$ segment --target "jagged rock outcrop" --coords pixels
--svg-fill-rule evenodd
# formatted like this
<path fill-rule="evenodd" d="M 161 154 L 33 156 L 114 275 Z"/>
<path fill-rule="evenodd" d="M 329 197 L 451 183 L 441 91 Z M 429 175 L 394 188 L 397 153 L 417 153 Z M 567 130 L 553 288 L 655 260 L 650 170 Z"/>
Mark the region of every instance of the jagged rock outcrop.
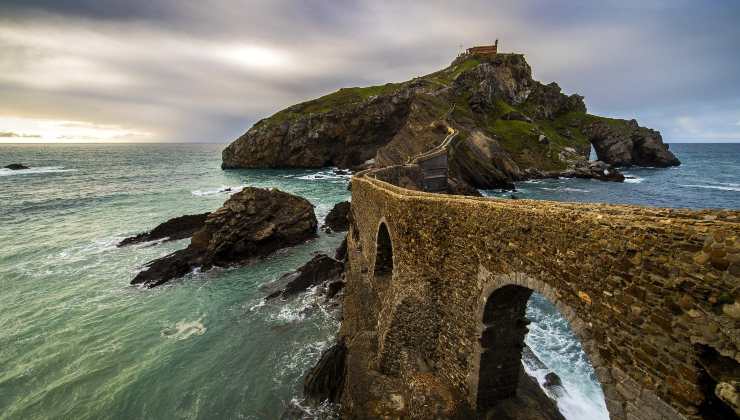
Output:
<path fill-rule="evenodd" d="M 566 420 L 559 411 L 555 402 L 546 395 L 538 384 L 536 379 L 528 375 L 521 368 L 516 394 L 514 397 L 502 401 L 494 407 L 485 413 L 481 413 L 480 418 L 494 420 Z"/>
<path fill-rule="evenodd" d="M 343 263 L 324 254 L 318 254 L 307 263 L 294 272 L 289 273 L 283 276 L 281 281 L 287 283 L 285 287 L 267 296 L 266 299 L 287 298 L 295 295 L 315 286 L 322 284 L 328 284 L 339 279 L 343 271 L 344 267 Z"/>
<path fill-rule="evenodd" d="M 611 165 L 668 166 L 680 163 L 664 144 L 658 132 L 640 127 L 634 122 L 604 118 L 588 114 L 582 96 L 564 95 L 557 83 L 543 84 L 533 79 L 531 68 L 521 54 L 474 55 L 464 54 L 443 70 L 407 82 L 362 88 L 349 88 L 288 108 L 260 121 L 223 151 L 223 168 L 288 167 L 317 167 L 334 165 L 345 168 L 381 167 L 406 164 L 412 157 L 436 147 L 447 136 L 449 127 L 461 132 L 450 148 L 450 165 L 452 175 L 476 188 L 510 188 L 513 182 L 537 173 L 554 174 L 572 170 L 582 175 L 604 180 L 597 172 L 578 170 L 583 164 L 563 155 L 563 150 L 572 149 L 586 161 L 592 142 L 601 161 Z"/>
<path fill-rule="evenodd" d="M 661 167 L 676 166 L 681 163 L 669 150 L 668 145 L 663 143 L 662 136 L 658 131 L 639 126 L 635 119 L 627 121 L 623 120 L 595 121 L 587 124 L 583 127 L 583 131 L 589 138 L 594 146 L 597 155 L 599 159 L 617 166 L 648 166 Z"/>
<path fill-rule="evenodd" d="M 200 214 L 179 216 L 171 219 L 155 227 L 153 230 L 130 237 L 126 238 L 116 245 L 119 247 L 164 239 L 168 241 L 183 239 L 190 237 L 197 231 L 201 229 L 205 223 L 206 219 L 210 212 Z"/>
<path fill-rule="evenodd" d="M 316 236 L 317 223 L 312 204 L 305 199 L 274 189 L 265 189 L 248 187 L 230 197 L 223 206 L 208 216 L 203 227 L 193 234 L 190 244 L 187 248 L 150 262 L 146 265 L 147 269 L 141 272 L 132 280 L 132 284 L 141 284 L 147 287 L 153 287 L 164 283 L 173 278 L 182 276 L 196 268 L 206 269 L 216 266 L 228 266 L 245 263 L 254 258 L 265 256 L 281 248 L 298 244 Z"/>
<path fill-rule="evenodd" d="M 340 341 L 325 351 L 318 362 L 307 374 L 304 379 L 304 397 L 315 404 L 325 401 L 333 403 L 339 403 L 344 384 L 345 374 L 345 361 L 347 350 L 345 344 Z"/>
<path fill-rule="evenodd" d="M 22 170 L 29 169 L 31 168 L 20 163 L 14 163 L 4 167 L 5 169 L 16 170 Z"/>
<path fill-rule="evenodd" d="M 522 179 L 522 172 L 519 167 L 497 141 L 487 136 L 481 130 L 475 130 L 463 140 L 458 142 L 453 150 L 450 172 L 469 184 L 485 189 L 502 187 L 513 188 L 513 181 Z"/>
<path fill-rule="evenodd" d="M 327 228 L 335 232 L 340 232 L 347 231 L 349 227 L 348 215 L 351 204 L 347 200 L 336 204 L 330 211 L 325 218 L 324 223 Z"/>

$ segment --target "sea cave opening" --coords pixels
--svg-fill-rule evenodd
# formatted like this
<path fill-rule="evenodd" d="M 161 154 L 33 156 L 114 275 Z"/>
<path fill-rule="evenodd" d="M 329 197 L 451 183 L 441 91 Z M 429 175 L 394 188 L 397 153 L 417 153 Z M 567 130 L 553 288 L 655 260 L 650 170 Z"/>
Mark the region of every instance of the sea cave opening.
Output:
<path fill-rule="evenodd" d="M 590 420 L 609 419 L 602 389 L 593 367 L 576 334 L 556 306 L 544 296 L 528 288 L 516 285 L 507 285 L 497 289 L 487 298 L 483 313 L 483 329 L 480 339 L 481 350 L 477 391 L 477 411 L 482 418 L 531 418 L 522 416 L 522 407 L 535 418 L 547 419 Z"/>

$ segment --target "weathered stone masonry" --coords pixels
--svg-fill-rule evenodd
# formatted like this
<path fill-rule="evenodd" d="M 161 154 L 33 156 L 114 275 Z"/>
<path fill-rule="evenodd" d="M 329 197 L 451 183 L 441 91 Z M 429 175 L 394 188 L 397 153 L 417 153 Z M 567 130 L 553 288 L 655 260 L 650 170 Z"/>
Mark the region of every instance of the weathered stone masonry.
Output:
<path fill-rule="evenodd" d="M 527 330 L 519 308 L 532 291 L 540 292 L 559 308 L 582 343 L 602 385 L 611 419 L 658 419 L 705 417 L 717 383 L 738 381 L 734 373 L 714 374 L 704 355 L 711 354 L 734 367 L 740 362 L 738 284 L 740 272 L 740 211 L 693 211 L 592 204 L 574 204 L 524 200 L 499 200 L 431 194 L 400 188 L 364 175 L 354 177 L 346 291 L 340 340 L 347 346 L 346 373 L 342 404 L 345 416 L 357 418 L 399 417 L 440 418 L 470 415 L 481 404 L 489 404 L 506 395 L 515 380 L 511 363 L 520 363 L 516 349 Z M 386 228 L 391 242 L 377 240 Z M 385 269 L 375 274 L 377 254 L 384 260 L 377 266 Z M 491 353 L 481 356 L 481 346 Z"/>

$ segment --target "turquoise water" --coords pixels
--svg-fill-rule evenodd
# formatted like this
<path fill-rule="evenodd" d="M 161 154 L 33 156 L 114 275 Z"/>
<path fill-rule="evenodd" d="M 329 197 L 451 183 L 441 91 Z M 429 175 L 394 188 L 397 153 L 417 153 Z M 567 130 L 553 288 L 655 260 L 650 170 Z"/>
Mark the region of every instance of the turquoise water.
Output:
<path fill-rule="evenodd" d="M 228 196 L 217 192 L 223 186 L 251 185 L 276 187 L 304 196 L 316 204 L 317 217 L 322 219 L 334 203 L 348 199 L 346 178 L 314 179 L 316 171 L 220 171 L 220 145 L 94 145 L 16 146 L 0 145 L 1 161 L 21 161 L 37 169 L 29 173 L 0 172 L 0 410 L 1 419 L 64 418 L 155 418 L 275 418 L 298 392 L 305 368 L 316 360 L 335 335 L 338 324 L 310 295 L 286 305 L 258 305 L 266 292 L 261 286 L 307 261 L 315 250 L 333 251 L 343 238 L 322 233 L 317 240 L 286 250 L 249 267 L 206 272 L 149 291 L 127 285 L 142 263 L 186 245 L 187 240 L 150 247 L 115 248 L 115 244 L 126 236 L 145 230 L 173 216 L 216 209 Z"/>
<path fill-rule="evenodd" d="M 293 247 L 248 267 L 197 273 L 150 291 L 128 286 L 141 264 L 187 245 L 187 240 L 153 246 L 114 247 L 122 238 L 149 229 L 171 217 L 217 209 L 228 196 L 223 188 L 247 185 L 279 188 L 305 197 L 315 204 L 317 216 L 321 220 L 335 203 L 349 198 L 346 177 L 333 175 L 330 170 L 279 171 L 275 170 L 220 171 L 220 145 L 0 145 L 0 163 L 22 162 L 35 168 L 27 172 L 0 171 L 0 419 L 37 418 L 113 419 L 210 418 L 267 419 L 279 417 L 284 407 L 300 394 L 302 375 L 334 338 L 339 323 L 311 293 L 286 304 L 261 305 L 261 298 L 268 293 L 264 285 L 305 263 L 315 251 L 333 252 L 343 237 L 321 233 L 317 240 Z M 673 149 L 684 163 L 680 168 L 631 170 L 635 178 L 631 183 L 617 184 L 577 180 L 556 180 L 519 184 L 519 196 L 564 200 L 623 202 L 680 207 L 740 207 L 739 145 L 673 145 Z M 553 307 L 534 298 L 527 313 L 535 320 L 527 340 L 531 347 L 563 380 L 573 397 L 561 405 L 571 419 L 604 416 L 598 388 L 581 348 Z"/>

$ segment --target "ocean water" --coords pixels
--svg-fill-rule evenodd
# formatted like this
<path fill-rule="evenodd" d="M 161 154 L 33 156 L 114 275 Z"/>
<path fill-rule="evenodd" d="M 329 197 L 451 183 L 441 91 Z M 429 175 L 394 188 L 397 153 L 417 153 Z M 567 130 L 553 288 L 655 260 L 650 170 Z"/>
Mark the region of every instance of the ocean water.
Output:
<path fill-rule="evenodd" d="M 312 292 L 287 303 L 262 304 L 270 286 L 281 274 L 299 267 L 317 251 L 333 252 L 343 237 L 321 232 L 318 239 L 287 249 L 247 267 L 197 273 L 148 291 L 128 285 L 143 263 L 187 245 L 187 240 L 155 245 L 118 248 L 114 245 L 124 237 L 147 230 L 168 218 L 216 209 L 228 198 L 227 187 L 253 186 L 276 187 L 308 198 L 316 207 L 317 218 L 322 219 L 336 202 L 348 199 L 347 178 L 326 170 L 220 170 L 220 145 L 0 145 L 0 166 L 19 161 L 34 168 L 20 173 L 0 169 L 0 419 L 101 418 L 278 419 L 284 408 L 300 395 L 302 375 L 332 342 L 338 326 L 336 318 Z M 673 145 L 684 165 L 674 169 L 645 169 L 628 171 L 635 177 L 630 183 L 616 184 L 576 180 L 558 180 L 519 184 L 519 196 L 561 200 L 621 202 L 678 207 L 740 207 L 740 145 Z M 540 359 L 561 376 L 569 395 L 558 402 L 568 419 L 606 418 L 600 389 L 581 347 L 553 306 L 536 294 L 530 301 L 528 316 L 534 320 L 527 341 Z"/>

